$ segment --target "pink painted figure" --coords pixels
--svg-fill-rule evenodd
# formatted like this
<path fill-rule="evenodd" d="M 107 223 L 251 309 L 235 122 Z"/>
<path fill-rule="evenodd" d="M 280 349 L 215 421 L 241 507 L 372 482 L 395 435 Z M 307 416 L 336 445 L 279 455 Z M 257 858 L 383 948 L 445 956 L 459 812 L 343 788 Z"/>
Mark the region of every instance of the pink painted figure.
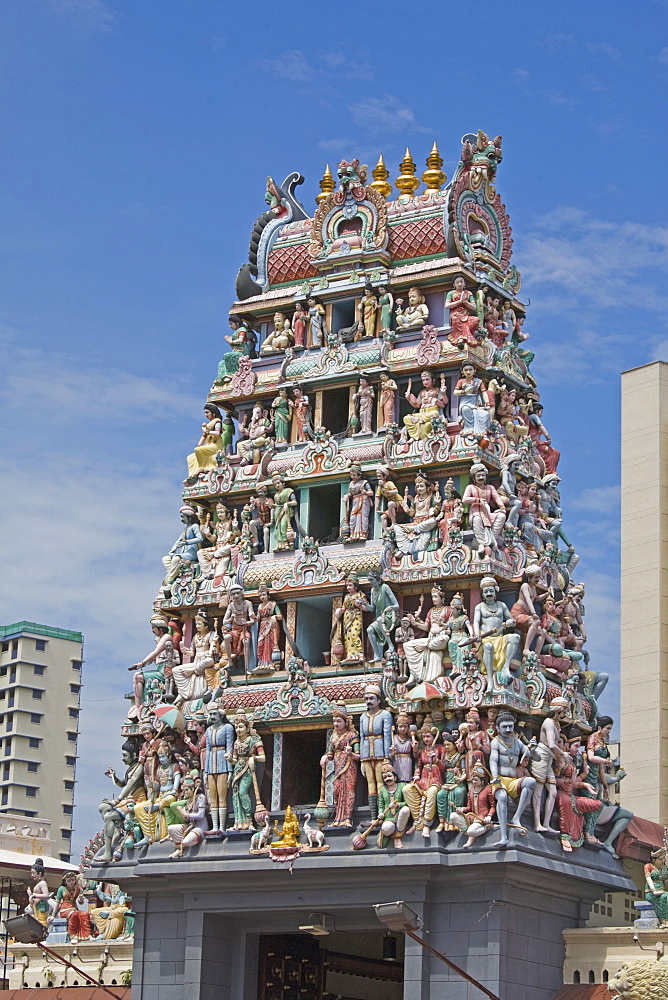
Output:
<path fill-rule="evenodd" d="M 542 422 L 543 405 L 535 401 L 528 417 L 528 433 L 544 463 L 546 472 L 552 474 L 556 473 L 560 457 L 560 452 L 552 447 L 550 435 Z"/>
<path fill-rule="evenodd" d="M 469 522 L 478 544 L 478 556 L 483 557 L 487 547 L 494 553 L 498 552 L 498 543 L 506 518 L 505 507 L 502 499 L 494 487 L 487 483 L 487 468 L 481 463 L 476 463 L 471 466 L 470 473 L 471 481 L 466 488 L 461 502 L 469 507 Z"/>
<path fill-rule="evenodd" d="M 308 397 L 302 391 L 298 386 L 293 391 L 293 401 L 292 401 L 296 432 L 295 438 L 296 442 L 305 442 L 308 438 L 307 430 L 310 405 Z"/>
<path fill-rule="evenodd" d="M 379 429 L 393 423 L 395 419 L 395 405 L 397 394 L 397 383 L 389 376 L 387 372 L 381 372 L 380 377 L 379 397 L 380 403 L 380 422 Z"/>
<path fill-rule="evenodd" d="M 451 331 L 448 335 L 448 341 L 461 350 L 465 345 L 478 346 L 479 342 L 476 335 L 479 325 L 479 319 L 473 294 L 466 288 L 464 277 L 460 275 L 455 278 L 454 289 L 447 293 L 445 305 L 450 311 L 450 321 Z"/>
<path fill-rule="evenodd" d="M 294 339 L 294 348 L 298 350 L 304 349 L 305 345 L 305 339 L 306 325 L 308 321 L 308 315 L 303 301 L 298 301 L 295 305 L 295 310 L 292 320 L 292 332 Z"/>

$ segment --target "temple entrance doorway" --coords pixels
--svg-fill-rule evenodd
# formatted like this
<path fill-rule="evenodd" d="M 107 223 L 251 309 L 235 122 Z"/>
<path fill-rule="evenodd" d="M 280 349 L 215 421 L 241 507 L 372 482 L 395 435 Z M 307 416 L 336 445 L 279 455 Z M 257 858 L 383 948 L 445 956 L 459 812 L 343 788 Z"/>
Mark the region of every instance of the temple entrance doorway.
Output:
<path fill-rule="evenodd" d="M 381 995 L 384 1000 L 400 1000 L 403 996 L 403 937 L 384 934 L 381 930 L 353 934 L 337 932 L 318 938 L 308 934 L 262 935 L 259 942 L 258 1000 L 377 1000 Z"/>

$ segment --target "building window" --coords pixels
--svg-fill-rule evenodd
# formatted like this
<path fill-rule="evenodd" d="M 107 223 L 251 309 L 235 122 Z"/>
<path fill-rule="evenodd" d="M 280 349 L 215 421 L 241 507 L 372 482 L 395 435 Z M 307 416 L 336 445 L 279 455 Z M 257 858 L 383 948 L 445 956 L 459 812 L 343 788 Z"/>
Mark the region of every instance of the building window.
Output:
<path fill-rule="evenodd" d="M 70 861 L 70 855 L 68 854 L 64 854 L 60 853 L 59 858 L 62 862 L 69 863 Z"/>
<path fill-rule="evenodd" d="M 63 813 L 66 815 L 72 815 L 73 811 L 73 806 L 68 804 L 64 805 L 63 806 Z"/>
<path fill-rule="evenodd" d="M 32 818 L 37 816 L 37 812 L 35 811 L 28 810 L 24 810 L 23 813 L 26 817 Z"/>
<path fill-rule="evenodd" d="M 5 756 L 9 756 L 11 753 L 11 740 L 8 740 L 5 745 L 4 754 Z"/>
<path fill-rule="evenodd" d="M 39 748 L 41 742 L 40 738 L 33 737 L 29 737 L 29 748 Z"/>
<path fill-rule="evenodd" d="M 4 806 L 8 804 L 8 791 L 3 789 L 0 804 Z"/>
<path fill-rule="evenodd" d="M 11 658 L 14 659 L 18 657 L 18 640 L 13 640 L 11 648 Z"/>
<path fill-rule="evenodd" d="M 9 714 L 6 718 L 6 728 L 8 732 L 13 730 L 13 715 Z"/>
<path fill-rule="evenodd" d="M 31 713 L 30 719 L 31 723 L 36 724 L 40 724 L 42 716 L 40 714 L 36 713 Z"/>
<path fill-rule="evenodd" d="M 42 639 L 35 639 L 35 646 L 37 651 L 46 651 L 46 640 Z"/>
<path fill-rule="evenodd" d="M 26 786 L 26 795 L 29 797 L 34 797 L 36 796 L 37 788 L 32 786 Z"/>
<path fill-rule="evenodd" d="M 74 781 L 66 779 L 65 781 L 64 779 L 64 786 L 66 790 L 74 790 L 75 785 Z"/>
<path fill-rule="evenodd" d="M 3 780 L 8 780 L 10 776 L 10 765 L 7 761 L 4 765 L 3 772 Z"/>
<path fill-rule="evenodd" d="M 33 699 L 41 700 L 43 696 L 43 690 L 33 689 L 32 694 Z"/>
<path fill-rule="evenodd" d="M 79 710 L 75 708 L 70 707 L 69 710 L 69 716 L 72 718 L 77 719 L 79 714 Z"/>
<path fill-rule="evenodd" d="M 81 686 L 77 684 L 70 684 L 70 689 L 71 693 L 75 694 L 79 694 L 80 690 L 81 690 Z"/>
<path fill-rule="evenodd" d="M 61 837 L 65 839 L 70 839 L 72 835 L 72 831 L 68 829 L 61 828 Z"/>
<path fill-rule="evenodd" d="M 5 700 L 6 696 L 6 690 L 5 692 L 4 690 L 0 692 L 0 700 Z"/>
<path fill-rule="evenodd" d="M 37 772 L 39 766 L 39 762 L 29 761 L 27 764 L 27 770 L 30 772 Z"/>
<path fill-rule="evenodd" d="M 82 666 L 82 661 L 78 660 L 72 660 L 72 665 L 73 669 L 77 670 L 81 670 Z"/>
<path fill-rule="evenodd" d="M 15 701 L 15 696 L 13 692 L 11 692 L 7 700 L 8 707 L 14 707 Z"/>
<path fill-rule="evenodd" d="M 66 756 L 65 759 L 66 765 L 74 767 L 76 763 L 76 758 L 72 756 Z"/>
<path fill-rule="evenodd" d="M 36 665 L 38 666 L 34 666 L 34 674 L 37 675 L 42 675 L 45 673 L 45 669 L 46 669 L 44 665 Z"/>
<path fill-rule="evenodd" d="M 9 649 L 9 642 L 7 641 L 2 643 L 2 652 L 7 652 Z"/>
<path fill-rule="evenodd" d="M 67 735 L 69 741 L 72 742 L 76 742 L 77 738 L 77 733 L 75 732 L 68 732 Z"/>
<path fill-rule="evenodd" d="M 16 671 L 17 670 L 13 669 L 10 671 L 9 682 L 11 683 L 15 683 L 16 681 Z"/>

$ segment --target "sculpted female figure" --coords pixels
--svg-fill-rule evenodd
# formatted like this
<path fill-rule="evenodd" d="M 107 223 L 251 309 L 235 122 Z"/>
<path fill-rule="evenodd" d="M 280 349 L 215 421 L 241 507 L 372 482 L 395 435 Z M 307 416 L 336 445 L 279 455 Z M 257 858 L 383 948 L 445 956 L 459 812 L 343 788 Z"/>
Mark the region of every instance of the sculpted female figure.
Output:
<path fill-rule="evenodd" d="M 363 336 L 369 338 L 375 337 L 376 320 L 379 309 L 379 303 L 372 285 L 368 284 L 364 286 L 364 294 L 358 306 L 358 313 L 359 317 L 358 332 L 355 336 L 355 340 L 359 340 Z"/>
<path fill-rule="evenodd" d="M 413 776 L 415 755 L 418 750 L 418 744 L 414 734 L 411 730 L 409 714 L 401 712 L 396 718 L 389 754 L 391 763 L 397 778 L 402 782 L 410 782 Z"/>
<path fill-rule="evenodd" d="M 645 884 L 646 888 L 645 895 L 645 900 L 651 903 L 662 928 L 668 926 L 668 869 L 667 860 L 668 850 L 665 846 L 651 853 L 651 862 L 644 865 Z"/>
<path fill-rule="evenodd" d="M 275 490 L 271 512 L 277 551 L 290 550 L 294 548 L 294 532 L 291 525 L 292 516 L 297 506 L 297 500 L 294 492 L 291 487 L 287 486 L 282 476 L 277 474 L 272 477 L 272 484 Z"/>
<path fill-rule="evenodd" d="M 308 420 L 310 408 L 310 403 L 308 398 L 298 386 L 293 389 L 293 399 L 292 404 L 296 428 L 295 441 L 302 442 L 308 440 Z"/>
<path fill-rule="evenodd" d="M 257 665 L 255 670 L 263 673 L 276 671 L 281 661 L 280 637 L 282 617 L 279 607 L 269 595 L 266 583 L 261 583 L 258 590 L 259 602 L 256 614 L 258 623 L 257 650 Z"/>
<path fill-rule="evenodd" d="M 319 348 L 323 346 L 324 340 L 327 335 L 327 328 L 325 322 L 325 310 L 323 306 L 316 297 L 310 297 L 307 302 L 309 323 L 310 341 L 309 346 Z"/>
<path fill-rule="evenodd" d="M 261 738 L 252 730 L 249 720 L 243 713 L 238 713 L 234 720 L 236 736 L 232 752 L 229 758 L 233 766 L 231 783 L 234 817 L 233 830 L 245 830 L 254 828 L 251 786 L 255 788 L 256 808 L 261 808 L 256 772 L 256 764 L 265 762 L 265 753 Z"/>
<path fill-rule="evenodd" d="M 358 389 L 353 396 L 353 403 L 357 406 L 360 424 L 359 433 L 372 433 L 372 426 L 373 408 L 375 393 L 366 375 L 360 376 Z"/>
<path fill-rule="evenodd" d="M 411 287 L 408 292 L 408 305 L 404 311 L 403 307 L 403 299 L 396 299 L 397 307 L 395 318 L 397 330 L 401 332 L 414 329 L 421 329 L 427 321 L 429 314 L 429 309 L 426 304 L 424 296 L 418 287 Z"/>
<path fill-rule="evenodd" d="M 427 840 L 430 836 L 430 828 L 437 811 L 437 793 L 444 781 L 445 766 L 443 760 L 445 753 L 444 747 L 436 745 L 438 730 L 434 727 L 421 730 L 422 747 L 417 754 L 413 782 L 404 788 L 404 797 L 410 808 L 417 829 L 422 829 L 422 836 Z"/>
<path fill-rule="evenodd" d="M 260 355 L 265 355 L 284 351 L 291 345 L 292 339 L 292 332 L 289 321 L 283 312 L 279 311 L 274 314 L 274 330 L 266 336 L 265 340 L 260 350 Z"/>
<path fill-rule="evenodd" d="M 295 310 L 292 320 L 292 331 L 294 339 L 294 346 L 295 350 L 303 350 L 305 346 L 305 333 L 308 320 L 307 312 L 303 301 L 298 301 L 295 305 Z"/>
<path fill-rule="evenodd" d="M 476 369 L 472 363 L 464 363 L 461 368 L 461 377 L 456 384 L 452 394 L 459 397 L 459 413 L 462 424 L 462 435 L 481 439 L 487 434 L 490 424 L 490 415 L 487 403 L 485 383 L 476 374 Z"/>
<path fill-rule="evenodd" d="M 387 372 L 381 372 L 380 377 L 380 391 L 379 395 L 380 407 L 380 427 L 385 427 L 394 422 L 395 418 L 395 406 L 398 388 L 396 382 L 389 376 Z"/>
<path fill-rule="evenodd" d="M 447 623 L 450 634 L 448 641 L 448 651 L 452 664 L 452 675 L 464 673 L 464 653 L 469 646 L 461 645 L 473 636 L 472 627 L 464 606 L 464 602 L 461 594 L 456 593 L 450 603 L 450 615 Z"/>
<path fill-rule="evenodd" d="M 457 743 L 458 748 L 464 753 L 464 771 L 468 777 L 476 765 L 485 766 L 487 758 L 490 753 L 490 739 L 488 733 L 482 729 L 479 713 L 476 709 L 471 709 L 467 715 L 465 721 L 459 728 L 459 739 Z"/>
<path fill-rule="evenodd" d="M 422 388 L 416 397 L 412 392 L 412 380 L 409 379 L 405 397 L 414 408 L 418 410 L 417 414 L 404 416 L 404 423 L 408 436 L 415 440 L 425 440 L 432 432 L 432 420 L 442 414 L 447 403 L 447 393 L 444 376 L 442 374 L 440 388 L 436 387 L 433 377 L 429 371 L 423 371 L 421 375 Z"/>
<path fill-rule="evenodd" d="M 30 870 L 30 876 L 34 883 L 28 893 L 28 906 L 25 911 L 30 913 L 46 927 L 48 923 L 49 913 L 50 909 L 48 901 L 50 896 L 50 891 L 44 876 L 45 871 L 43 862 L 41 858 L 36 858 Z"/>
<path fill-rule="evenodd" d="M 428 633 L 426 638 L 413 639 L 404 642 L 404 652 L 409 670 L 417 683 L 433 682 L 444 675 L 443 654 L 447 647 L 449 636 L 448 622 L 451 610 L 445 606 L 443 589 L 434 585 L 431 592 L 432 607 L 427 613 L 425 621 L 412 614 L 407 616 L 412 625 L 423 633 Z"/>
<path fill-rule="evenodd" d="M 184 652 L 193 657 L 192 662 L 175 666 L 172 671 L 173 678 L 177 689 L 176 705 L 182 705 L 202 698 L 208 690 L 208 685 L 205 670 L 214 666 L 217 637 L 212 625 L 204 613 L 199 613 L 195 619 L 195 632 L 191 649 L 184 648 Z"/>
<path fill-rule="evenodd" d="M 363 631 L 363 609 L 367 602 L 359 588 L 356 574 L 351 574 L 346 581 L 346 592 L 341 606 L 335 611 L 335 622 L 342 621 L 343 641 L 345 653 L 345 662 L 364 662 Z"/>
<path fill-rule="evenodd" d="M 391 325 L 392 313 L 394 305 L 394 299 L 389 289 L 385 286 L 379 286 L 378 291 L 378 301 L 380 308 L 380 328 L 379 332 L 382 334 L 391 332 Z"/>
<path fill-rule="evenodd" d="M 344 498 L 350 532 L 349 540 L 367 540 L 369 532 L 369 522 L 374 492 L 368 482 L 362 478 L 362 469 L 357 463 L 350 466 L 350 484 L 348 492 Z"/>
<path fill-rule="evenodd" d="M 335 815 L 330 826 L 352 828 L 352 815 L 354 806 L 356 785 L 358 781 L 360 752 L 359 737 L 354 727 L 352 719 L 344 708 L 338 707 L 332 711 L 333 729 L 329 736 L 327 750 L 320 762 L 322 769 L 326 767 L 328 762 L 334 761 L 334 797 Z"/>
<path fill-rule="evenodd" d="M 215 454 L 224 451 L 222 435 L 223 417 L 218 407 L 212 404 L 207 404 L 204 408 L 205 420 L 202 424 L 202 434 L 193 454 L 189 455 L 187 459 L 188 471 L 188 479 L 195 478 L 201 472 L 216 468 Z"/>
<path fill-rule="evenodd" d="M 287 389 L 282 388 L 274 399 L 271 405 L 271 412 L 274 424 L 274 429 L 275 439 L 277 444 L 286 444 L 289 440 L 292 402 L 288 397 Z"/>
<path fill-rule="evenodd" d="M 477 309 L 473 294 L 466 289 L 464 276 L 458 275 L 454 281 L 454 289 L 447 293 L 445 305 L 450 312 L 450 323 L 451 331 L 448 335 L 448 340 L 461 351 L 466 345 L 474 347 L 479 343 L 476 333 L 480 322 L 477 313 Z"/>
<path fill-rule="evenodd" d="M 453 812 L 463 806 L 467 797 L 467 786 L 464 772 L 462 766 L 462 753 L 458 748 L 453 734 L 445 730 L 442 734 L 444 749 L 444 755 L 442 761 L 444 768 L 444 774 L 443 783 L 437 793 L 437 808 L 439 820 L 438 832 L 445 830 L 449 831 L 458 828 L 452 823 L 450 818 Z"/>

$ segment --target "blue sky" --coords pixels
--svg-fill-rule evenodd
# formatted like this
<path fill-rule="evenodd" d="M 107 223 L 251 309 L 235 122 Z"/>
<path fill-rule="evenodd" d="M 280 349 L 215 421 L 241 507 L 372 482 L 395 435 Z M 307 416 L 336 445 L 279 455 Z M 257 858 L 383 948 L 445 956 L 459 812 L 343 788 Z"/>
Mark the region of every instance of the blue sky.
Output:
<path fill-rule="evenodd" d="M 464 133 L 480 128 L 505 138 L 497 185 L 510 213 L 532 340 L 547 426 L 560 451 L 568 529 L 582 558 L 576 576 L 586 582 L 589 644 L 595 663 L 615 675 L 603 707 L 617 713 L 618 594 L 619 371 L 668 356 L 665 90 L 668 73 L 668 4 L 484 2 L 471 7 L 445 0 L 327 5 L 310 2 L 235 4 L 214 0 L 2 0 L 1 17 L 0 348 L 0 445 L 3 455 L 1 620 L 25 619 L 84 630 L 86 654 L 75 849 L 99 827 L 96 804 L 109 787 L 102 770 L 120 764 L 118 731 L 130 678 L 126 668 L 152 648 L 147 619 L 162 572 L 160 558 L 178 535 L 179 492 L 187 455 L 198 437 L 202 404 L 217 370 L 237 268 L 245 259 L 250 228 L 263 206 L 264 179 L 298 169 L 307 178 L 300 195 L 310 209 L 325 164 L 356 155 L 372 165 L 382 151 L 394 178 L 407 143 L 421 168 L 435 138 L 452 177 Z"/>

